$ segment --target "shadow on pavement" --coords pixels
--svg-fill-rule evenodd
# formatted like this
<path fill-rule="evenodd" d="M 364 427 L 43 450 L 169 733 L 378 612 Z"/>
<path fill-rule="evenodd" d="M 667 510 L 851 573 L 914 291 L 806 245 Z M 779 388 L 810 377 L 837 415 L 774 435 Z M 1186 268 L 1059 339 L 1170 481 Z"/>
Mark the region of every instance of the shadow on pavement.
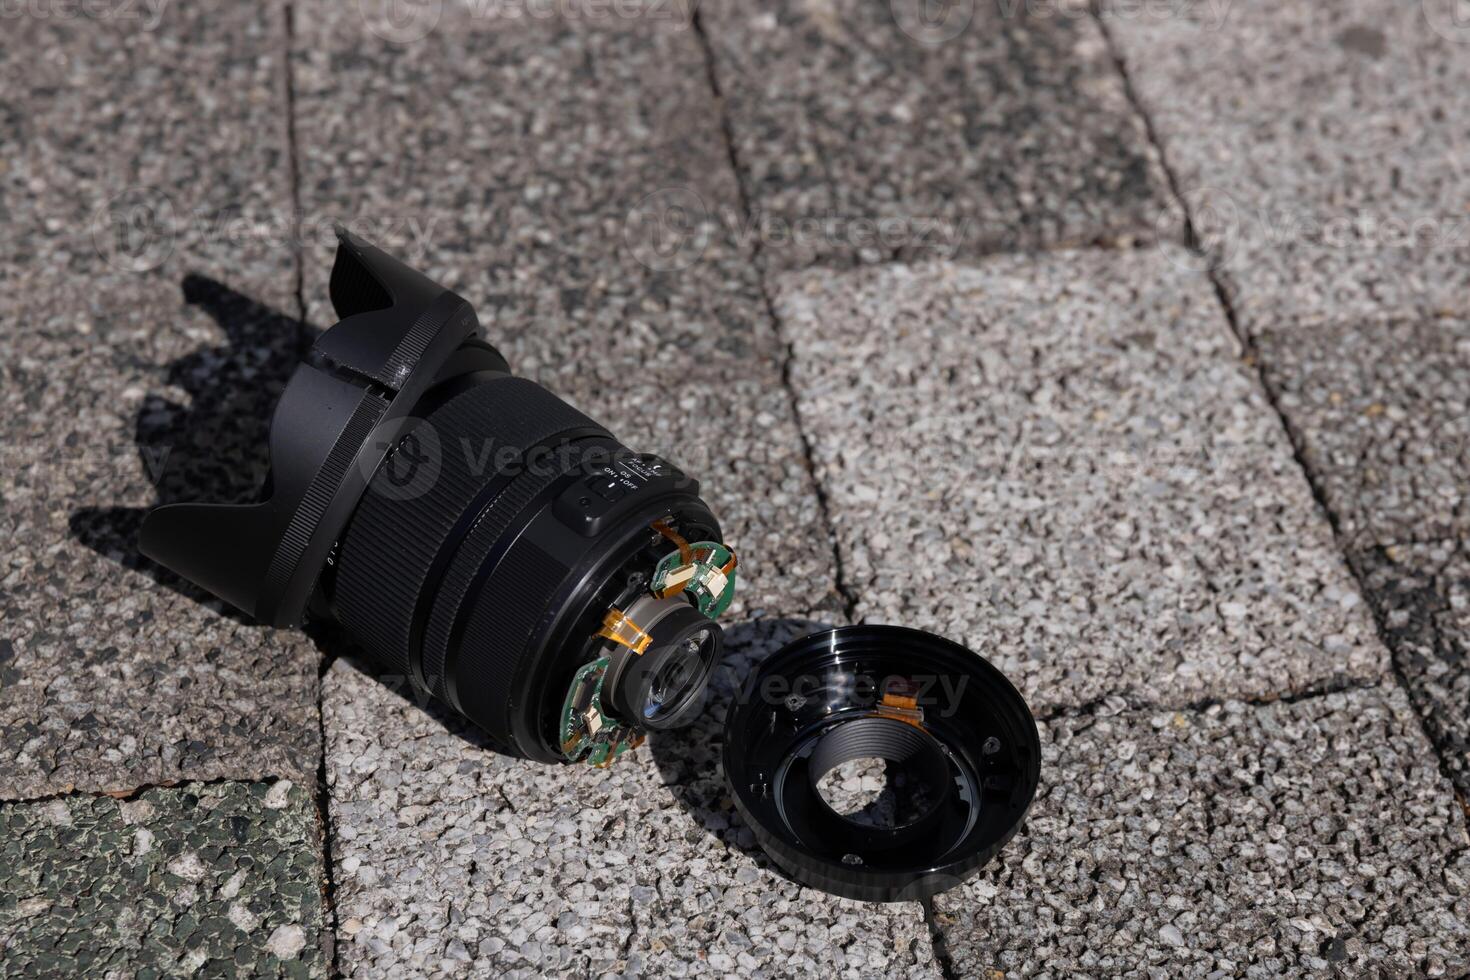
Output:
<path fill-rule="evenodd" d="M 163 384 L 189 394 L 187 406 L 155 392 L 146 395 L 135 419 L 134 440 L 144 473 L 155 486 L 156 500 L 150 507 L 88 507 L 74 511 L 68 524 L 74 537 L 107 558 L 147 575 L 164 587 L 217 610 L 237 623 L 254 624 L 250 617 L 141 554 L 137 538 L 145 515 L 155 506 L 186 501 L 240 503 L 258 500 L 269 470 L 269 426 L 275 403 L 319 330 L 209 278 L 190 274 L 181 282 L 185 302 L 209 314 L 225 334 L 227 344 L 193 352 L 169 364 Z M 334 623 L 311 620 L 303 630 L 323 656 L 323 672 L 339 656 L 399 696 L 423 708 L 444 726 L 478 747 L 493 748 L 484 734 L 448 709 L 417 694 L 405 678 L 375 673 L 353 643 Z"/>
<path fill-rule="evenodd" d="M 163 384 L 188 393 L 187 406 L 155 392 L 146 396 L 136 416 L 134 438 L 143 470 L 156 488 L 156 505 L 184 501 L 245 502 L 257 499 L 267 476 L 269 423 L 274 406 L 301 357 L 320 331 L 204 276 L 190 275 L 181 282 L 185 302 L 210 314 L 227 337 L 226 345 L 198 350 L 169 364 Z M 829 623 L 805 619 L 764 619 L 726 625 L 725 658 L 711 683 L 705 712 L 688 728 L 652 737 L 650 751 L 671 794 L 712 836 L 765 862 L 764 855 L 732 807 L 720 761 L 725 713 L 754 667 L 795 636 L 831 628 Z M 150 507 L 87 507 L 71 513 L 71 535 L 93 550 L 193 600 L 210 605 L 238 623 L 254 620 L 138 552 L 138 532 Z M 416 690 L 404 676 L 378 672 L 335 623 L 311 621 L 304 630 L 324 656 L 323 671 L 337 656 L 427 713 L 451 732 L 480 749 L 502 752 L 488 735 L 447 707 Z M 640 764 L 634 758 L 619 764 Z"/>
<path fill-rule="evenodd" d="M 765 659 L 796 637 L 833 628 L 832 623 L 806 618 L 777 618 L 726 624 L 725 658 L 710 685 L 706 707 L 696 722 L 684 729 L 652 736 L 649 741 L 652 756 L 671 795 L 709 834 L 728 846 L 755 858 L 760 865 L 779 871 L 768 859 L 735 808 L 725 780 L 721 756 L 724 744 L 724 725 L 727 714 L 751 675 Z"/>
<path fill-rule="evenodd" d="M 156 505 L 185 501 L 246 502 L 257 498 L 268 470 L 267 442 L 271 411 L 299 359 L 317 331 L 294 318 L 263 305 L 208 277 L 190 274 L 181 282 L 185 302 L 210 314 L 228 338 L 226 345 L 198 350 L 169 364 L 163 384 L 189 394 L 187 406 L 154 392 L 146 395 L 135 419 L 134 440 L 145 476 L 155 485 Z M 139 528 L 150 507 L 90 507 L 75 510 L 68 521 L 72 535 L 88 547 L 196 601 L 216 603 L 238 623 L 251 620 L 191 583 L 144 557 L 137 549 Z"/>

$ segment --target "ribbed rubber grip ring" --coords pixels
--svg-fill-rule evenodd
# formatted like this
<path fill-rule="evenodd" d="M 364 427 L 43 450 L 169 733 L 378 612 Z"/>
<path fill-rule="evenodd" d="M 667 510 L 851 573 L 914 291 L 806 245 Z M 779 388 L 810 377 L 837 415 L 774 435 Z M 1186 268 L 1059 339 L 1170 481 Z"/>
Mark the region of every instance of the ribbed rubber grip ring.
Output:
<path fill-rule="evenodd" d="M 422 671 L 429 689 L 437 696 L 454 705 L 449 687 L 446 665 L 455 625 L 459 620 L 468 595 L 484 563 L 509 530 L 524 523 L 522 513 L 551 485 L 562 478 L 562 471 L 552 472 L 528 472 L 502 488 L 480 512 L 473 525 L 457 547 L 435 591 L 422 638 Z"/>
<path fill-rule="evenodd" d="M 462 711 L 493 732 L 512 730 L 511 700 L 515 692 L 515 675 L 527 652 L 532 630 L 545 614 L 555 592 L 571 570 L 532 542 L 522 539 L 514 542 L 480 589 L 473 590 L 459 642 L 450 642 L 455 653 L 448 669 L 454 673 L 453 694 Z"/>
<path fill-rule="evenodd" d="M 338 617 L 384 668 L 412 677 L 417 674 L 409 658 L 417 609 L 433 599 L 437 574 L 445 568 L 440 552 L 457 546 L 487 501 L 481 498 L 524 480 L 528 474 L 500 472 L 505 457 L 563 439 L 589 434 L 606 435 L 605 430 L 540 386 L 523 378 L 503 377 L 470 387 L 432 411 L 424 421 L 437 438 L 418 439 L 419 450 L 435 454 L 439 472 L 420 491 L 407 495 L 392 482 L 391 461 L 375 474 L 343 537 L 337 561 L 334 601 Z"/>

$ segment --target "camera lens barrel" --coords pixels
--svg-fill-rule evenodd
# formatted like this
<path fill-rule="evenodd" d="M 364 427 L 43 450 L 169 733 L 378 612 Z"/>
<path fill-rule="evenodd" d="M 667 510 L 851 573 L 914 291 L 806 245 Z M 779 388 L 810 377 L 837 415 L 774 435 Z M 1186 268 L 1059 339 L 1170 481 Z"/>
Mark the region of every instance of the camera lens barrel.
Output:
<path fill-rule="evenodd" d="M 734 601 L 737 560 L 696 483 L 667 459 L 624 446 L 609 430 L 531 380 L 515 377 L 503 356 L 478 336 L 479 323 L 466 300 L 341 229 L 329 292 L 341 321 L 318 337 L 280 395 L 270 429 L 271 469 L 259 499 L 251 504 L 174 503 L 155 508 L 144 520 L 138 545 L 144 554 L 266 624 L 298 627 L 308 614 L 334 619 L 383 674 L 397 677 L 476 723 L 503 752 L 543 761 L 609 765 L 652 732 L 682 727 L 699 713 L 724 640 L 717 619 Z M 799 881 L 851 898 L 883 901 L 925 898 L 970 876 L 1017 831 L 1038 785 L 1040 749 L 1035 723 L 1022 697 L 995 668 L 965 647 L 926 633 L 892 626 L 852 626 L 800 638 L 763 663 L 727 714 L 722 757 L 727 783 L 740 813 L 774 861 Z M 824 779 L 857 760 L 883 763 L 892 789 L 887 826 L 841 811 L 823 796 Z"/>
<path fill-rule="evenodd" d="M 584 637 L 593 637 L 608 605 L 603 574 L 621 591 L 620 567 L 660 538 L 648 529 L 654 520 L 675 520 L 697 539 L 718 535 L 718 525 L 683 474 L 660 457 L 632 453 L 600 426 L 532 381 L 491 373 L 463 380 L 398 441 L 384 465 L 375 473 L 341 541 L 328 588 L 332 612 L 386 670 L 395 671 L 480 724 L 505 749 L 548 760 L 557 756 L 551 727 L 539 733 L 532 699 L 525 696 L 560 653 L 553 641 L 559 623 L 563 633 L 580 620 Z M 685 601 L 671 602 L 704 625 L 719 629 Z"/>
<path fill-rule="evenodd" d="M 271 473 L 260 502 L 249 505 L 177 504 L 156 508 L 145 521 L 139 545 L 146 554 L 255 616 L 278 626 L 297 626 L 308 612 L 333 617 L 382 672 L 399 676 L 479 724 L 503 751 L 547 761 L 577 758 L 604 765 L 640 741 L 643 730 L 687 722 L 719 653 L 717 616 L 733 597 L 735 561 L 695 481 L 660 456 L 632 451 L 599 424 L 531 380 L 514 377 L 501 354 L 480 339 L 473 311 L 463 299 L 350 234 L 341 232 L 330 292 L 341 321 L 319 337 L 283 392 L 271 426 Z M 639 623 L 645 612 L 661 602 L 658 622 Z"/>

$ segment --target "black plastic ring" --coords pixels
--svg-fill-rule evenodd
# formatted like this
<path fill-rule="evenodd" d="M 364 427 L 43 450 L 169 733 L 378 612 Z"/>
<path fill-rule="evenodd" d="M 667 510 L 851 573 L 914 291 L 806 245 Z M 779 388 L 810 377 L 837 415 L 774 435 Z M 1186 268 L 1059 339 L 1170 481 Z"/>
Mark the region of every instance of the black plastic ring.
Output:
<path fill-rule="evenodd" d="M 973 651 L 933 634 L 894 626 L 852 626 L 806 636 L 782 648 L 751 676 L 727 716 L 723 752 L 726 779 L 740 813 L 772 860 L 799 882 L 845 897 L 873 901 L 918 900 L 951 888 L 979 871 L 1020 828 L 1040 780 L 1040 744 L 1034 719 L 1023 698 L 998 670 Z M 836 813 L 820 796 L 816 783 L 842 761 L 872 756 L 905 765 L 906 777 L 923 781 L 922 806 L 895 827 L 868 826 Z"/>

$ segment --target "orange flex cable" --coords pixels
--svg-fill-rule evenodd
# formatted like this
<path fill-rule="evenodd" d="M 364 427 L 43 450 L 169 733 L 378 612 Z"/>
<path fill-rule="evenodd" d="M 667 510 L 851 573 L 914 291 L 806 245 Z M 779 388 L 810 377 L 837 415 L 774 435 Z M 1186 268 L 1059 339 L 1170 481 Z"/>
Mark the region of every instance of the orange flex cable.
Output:
<path fill-rule="evenodd" d="M 923 730 L 923 710 L 918 706 L 916 697 L 893 693 L 885 693 L 879 704 L 874 707 L 876 716 L 905 723 Z"/>
<path fill-rule="evenodd" d="M 651 528 L 678 546 L 681 564 L 690 564 L 693 560 L 693 550 L 687 541 L 663 521 L 652 522 Z"/>
<path fill-rule="evenodd" d="M 651 643 L 652 637 L 616 607 L 609 610 L 604 619 L 603 625 L 597 635 L 606 638 L 629 648 L 641 656 Z"/>

